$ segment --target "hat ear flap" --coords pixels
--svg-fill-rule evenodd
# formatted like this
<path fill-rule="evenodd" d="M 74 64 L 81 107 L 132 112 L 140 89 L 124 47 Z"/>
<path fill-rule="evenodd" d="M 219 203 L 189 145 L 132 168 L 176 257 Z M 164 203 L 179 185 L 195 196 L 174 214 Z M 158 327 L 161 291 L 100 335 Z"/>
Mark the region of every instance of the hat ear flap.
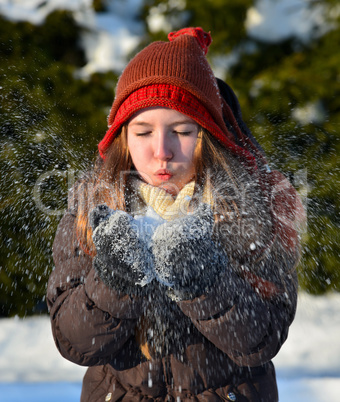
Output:
<path fill-rule="evenodd" d="M 222 80 L 216 77 L 216 79 L 219 89 L 221 96 L 230 108 L 237 122 L 239 127 L 244 135 L 249 138 L 252 143 L 259 152 L 265 157 L 265 153 L 263 149 L 252 134 L 250 130 L 246 124 L 243 119 L 239 102 L 235 94 L 229 85 Z M 241 142 L 232 126 L 231 122 L 229 121 L 227 115 L 223 114 L 224 121 L 228 129 L 232 132 L 235 137 L 235 141 L 237 144 L 242 146 Z"/>

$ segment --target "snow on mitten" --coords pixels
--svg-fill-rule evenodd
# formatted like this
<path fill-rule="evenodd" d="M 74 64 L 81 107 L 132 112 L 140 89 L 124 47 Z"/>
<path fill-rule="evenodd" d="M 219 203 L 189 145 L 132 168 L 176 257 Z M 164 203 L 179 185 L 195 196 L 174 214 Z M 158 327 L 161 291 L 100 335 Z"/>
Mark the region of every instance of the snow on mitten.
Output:
<path fill-rule="evenodd" d="M 169 295 L 175 300 L 191 299 L 202 294 L 210 289 L 222 273 L 226 268 L 228 260 L 224 251 L 217 245 L 212 236 L 214 222 L 212 210 L 208 205 L 202 204 L 196 213 L 177 220 L 167 222 L 157 228 L 153 236 L 153 252 L 155 263 L 155 270 L 158 281 L 172 289 Z"/>
<path fill-rule="evenodd" d="M 151 281 L 152 277 L 151 274 L 153 261 L 151 252 L 144 241 L 140 238 L 132 216 L 123 211 L 118 210 L 114 211 L 104 205 L 100 205 L 93 209 L 90 213 L 89 219 L 93 229 L 93 239 L 97 252 L 93 264 L 96 271 L 105 284 L 122 292 L 132 294 L 140 291 L 142 287 Z"/>

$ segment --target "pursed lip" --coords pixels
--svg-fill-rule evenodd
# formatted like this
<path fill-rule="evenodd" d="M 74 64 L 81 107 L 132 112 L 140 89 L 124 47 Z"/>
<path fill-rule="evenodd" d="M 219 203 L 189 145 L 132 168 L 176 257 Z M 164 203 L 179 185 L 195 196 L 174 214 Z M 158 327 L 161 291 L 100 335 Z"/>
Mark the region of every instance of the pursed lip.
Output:
<path fill-rule="evenodd" d="M 171 179 L 173 175 L 174 174 L 170 171 L 166 169 L 160 169 L 154 173 L 157 177 L 164 181 L 167 181 Z"/>

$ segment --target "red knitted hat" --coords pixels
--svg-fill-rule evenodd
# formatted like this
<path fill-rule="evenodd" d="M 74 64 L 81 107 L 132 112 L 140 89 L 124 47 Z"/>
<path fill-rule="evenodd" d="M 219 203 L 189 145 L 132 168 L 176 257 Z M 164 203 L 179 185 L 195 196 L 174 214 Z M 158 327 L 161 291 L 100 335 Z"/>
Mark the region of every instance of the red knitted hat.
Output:
<path fill-rule="evenodd" d="M 105 154 L 115 138 L 121 127 L 133 114 L 142 109 L 154 106 L 161 106 L 171 108 L 189 116 L 208 131 L 227 147 L 246 158 L 249 162 L 253 162 L 253 157 L 244 149 L 235 144 L 233 134 L 229 132 L 223 119 L 222 100 L 214 74 L 205 56 L 212 41 L 210 34 L 205 32 L 200 28 L 186 28 L 168 35 L 169 42 L 154 42 L 137 54 L 128 64 L 120 77 L 116 89 L 116 95 L 108 118 L 109 128 L 105 136 L 98 146 L 100 154 L 105 159 Z"/>

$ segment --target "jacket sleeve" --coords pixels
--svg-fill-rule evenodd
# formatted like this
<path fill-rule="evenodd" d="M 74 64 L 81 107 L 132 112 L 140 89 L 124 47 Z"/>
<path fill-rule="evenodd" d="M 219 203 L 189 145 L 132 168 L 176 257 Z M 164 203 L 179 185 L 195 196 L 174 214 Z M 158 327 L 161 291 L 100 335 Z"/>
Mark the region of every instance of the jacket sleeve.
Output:
<path fill-rule="evenodd" d="M 214 290 L 195 299 L 178 302 L 179 308 L 189 317 L 200 332 L 216 346 L 229 356 L 234 362 L 241 366 L 258 366 L 272 359 L 278 352 L 281 346 L 287 338 L 289 326 L 294 319 L 297 300 L 297 277 L 294 269 L 292 273 L 286 272 L 280 284 L 274 280 L 277 284 L 267 281 L 261 282 L 257 287 L 230 268 L 219 282 Z M 267 283 L 278 289 L 276 296 L 264 297 L 265 293 L 261 287 L 262 283 Z M 271 270 L 279 270 L 279 266 L 271 265 Z"/>
<path fill-rule="evenodd" d="M 63 357 L 75 363 L 88 366 L 104 364 L 112 359 L 134 333 L 136 322 L 141 313 L 141 304 L 139 300 L 126 295 L 119 294 L 112 289 L 107 287 L 97 276 L 92 266 L 92 258 L 81 250 L 75 235 L 75 215 L 68 211 L 59 224 L 53 247 L 53 255 L 55 267 L 49 278 L 47 294 L 47 303 L 49 308 L 52 326 L 52 330 L 56 345 Z"/>
<path fill-rule="evenodd" d="M 296 309 L 298 288 L 296 268 L 300 254 L 298 228 L 304 225 L 305 215 L 301 201 L 296 191 L 280 172 L 274 171 L 266 175 L 271 204 L 270 205 L 272 220 L 268 220 L 266 212 L 260 206 L 258 214 L 250 213 L 245 217 L 248 229 L 243 232 L 247 235 L 244 242 L 236 242 L 233 231 L 224 231 L 227 240 L 225 244 L 227 250 L 235 246 L 231 255 L 230 265 L 222 280 L 218 281 L 217 287 L 207 294 L 192 300 L 183 301 L 178 304 L 183 312 L 190 317 L 196 327 L 213 343 L 238 364 L 242 366 L 258 366 L 272 359 L 278 352 L 288 335 L 288 329 L 294 318 Z M 242 254 L 242 244 L 258 240 L 271 245 L 257 256 L 249 259 Z M 254 199 L 253 192 L 249 191 L 249 211 L 256 211 L 252 206 Z M 265 240 L 264 233 L 275 233 L 272 243 Z M 266 225 L 272 225 L 273 230 L 266 230 Z"/>

